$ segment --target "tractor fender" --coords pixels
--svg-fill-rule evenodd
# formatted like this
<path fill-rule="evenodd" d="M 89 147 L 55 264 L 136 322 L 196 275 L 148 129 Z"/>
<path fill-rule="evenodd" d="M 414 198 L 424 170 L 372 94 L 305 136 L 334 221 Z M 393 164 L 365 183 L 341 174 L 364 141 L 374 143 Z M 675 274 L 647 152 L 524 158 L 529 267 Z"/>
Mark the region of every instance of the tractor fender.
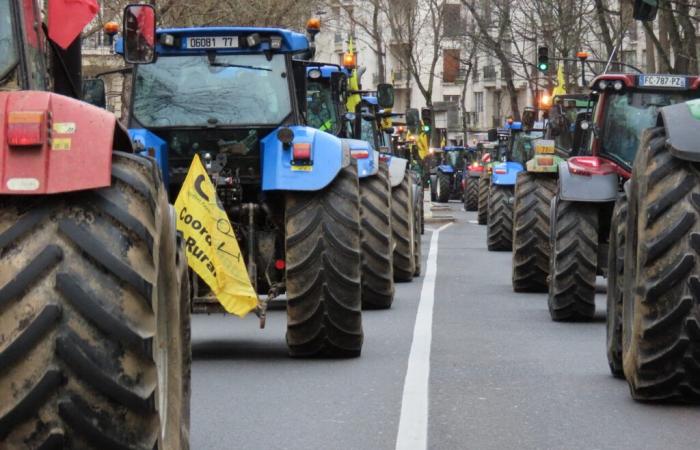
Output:
<path fill-rule="evenodd" d="M 700 101 L 694 100 L 686 102 L 668 106 L 662 108 L 659 114 L 658 125 L 664 125 L 670 152 L 674 156 L 680 159 L 695 162 L 700 162 Z"/>
<path fill-rule="evenodd" d="M 350 164 L 350 147 L 348 143 L 328 133 L 306 126 L 291 126 L 294 136 L 292 144 L 285 148 L 277 136 L 277 129 L 260 140 L 262 176 L 262 191 L 280 190 L 295 191 L 318 191 L 329 185 L 336 177 L 342 168 Z M 292 166 L 292 151 L 294 144 L 310 144 L 312 165 L 307 166 Z"/>
<path fill-rule="evenodd" d="M 615 173 L 601 175 L 597 174 L 589 175 L 580 175 L 571 173 L 567 162 L 563 162 L 559 164 L 559 196 L 562 200 L 573 201 L 598 202 L 608 202 L 615 201 L 618 195 L 618 175 Z"/>
<path fill-rule="evenodd" d="M 390 183 L 392 187 L 395 187 L 401 184 L 401 183 L 404 178 L 406 170 L 407 170 L 408 160 L 399 157 L 393 156 L 389 162 L 389 171 Z"/>
<path fill-rule="evenodd" d="M 491 176 L 492 180 L 492 184 L 503 186 L 513 186 L 516 184 L 517 174 L 523 171 L 524 169 L 522 164 L 517 162 L 507 161 L 509 162 L 500 163 L 493 166 L 493 170 Z M 497 173 L 497 172 L 505 171 L 505 173 Z"/>
<path fill-rule="evenodd" d="M 413 193 L 414 204 L 416 207 L 420 207 L 420 204 L 423 200 L 422 190 L 423 191 L 422 181 L 419 175 L 415 172 L 411 172 L 412 177 L 413 181 L 412 185 Z"/>
<path fill-rule="evenodd" d="M 450 165 L 440 165 L 437 167 L 438 171 L 439 171 L 446 174 L 453 174 L 454 172 L 454 168 Z"/>
<path fill-rule="evenodd" d="M 155 158 L 162 173 L 165 185 L 169 186 L 169 180 L 168 147 L 165 141 L 150 131 L 145 129 L 128 129 L 130 139 L 133 143 L 136 150 L 140 154 L 144 156 L 151 156 Z"/>
<path fill-rule="evenodd" d="M 34 91 L 0 92 L 0 194 L 41 195 L 95 189 L 111 185 L 112 150 L 117 149 L 130 152 L 132 148 L 127 133 L 118 123 L 114 115 L 102 109 L 81 101 L 54 93 Z M 32 147 L 10 147 L 7 135 L 11 127 L 11 120 L 22 125 L 35 123 L 39 126 L 40 144 Z"/>
<path fill-rule="evenodd" d="M 348 146 L 351 156 L 357 160 L 359 178 L 363 178 L 377 174 L 379 169 L 379 152 L 374 150 L 368 142 L 360 140 L 350 139 L 341 139 L 344 144 Z M 354 155 L 360 155 L 364 156 L 365 153 L 367 157 L 357 157 Z"/>

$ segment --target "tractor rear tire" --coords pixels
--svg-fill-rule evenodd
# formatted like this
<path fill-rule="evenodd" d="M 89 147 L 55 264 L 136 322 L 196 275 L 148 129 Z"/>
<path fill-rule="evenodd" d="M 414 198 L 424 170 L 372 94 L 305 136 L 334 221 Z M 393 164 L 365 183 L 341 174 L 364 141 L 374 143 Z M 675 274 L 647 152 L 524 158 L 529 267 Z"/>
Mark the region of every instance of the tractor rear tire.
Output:
<path fill-rule="evenodd" d="M 548 305 L 551 319 L 555 321 L 584 321 L 591 320 L 595 312 L 595 285 L 597 269 L 598 241 L 598 210 L 593 204 L 565 201 L 555 200 L 554 223 L 551 229 L 551 238 L 550 275 Z"/>
<path fill-rule="evenodd" d="M 549 175 L 539 175 L 526 172 L 520 172 L 517 177 L 515 191 L 512 272 L 512 283 L 514 292 L 547 292 L 548 288 L 547 279 L 549 275 L 550 235 L 550 206 L 552 198 L 556 195 L 557 183 L 556 179 Z"/>
<path fill-rule="evenodd" d="M 422 217 L 423 213 L 422 212 L 423 206 L 422 191 L 418 190 L 417 189 L 419 198 L 414 200 L 414 218 L 413 225 L 414 231 L 413 236 L 415 268 L 414 273 L 414 277 L 420 276 L 422 271 Z"/>
<path fill-rule="evenodd" d="M 478 185 L 477 219 L 479 225 L 483 225 L 487 224 L 488 214 L 488 203 L 490 184 L 490 177 L 485 173 L 479 178 Z"/>
<path fill-rule="evenodd" d="M 451 190 L 451 176 L 442 172 L 438 171 L 437 175 L 436 188 L 436 201 L 440 203 L 445 203 L 449 202 Z"/>
<path fill-rule="evenodd" d="M 393 252 L 393 242 L 391 222 L 391 186 L 389 178 L 388 165 L 384 162 L 380 162 L 378 173 L 374 176 L 364 178 L 360 180 L 361 211 L 362 285 L 362 308 L 367 309 L 390 309 L 394 297 Z"/>
<path fill-rule="evenodd" d="M 607 303 L 606 320 L 607 324 L 606 331 L 606 338 L 607 358 L 612 375 L 618 378 L 624 378 L 622 363 L 622 316 L 623 298 L 624 264 L 625 245 L 628 207 L 626 194 L 623 194 L 616 202 L 612 215 L 608 253 Z"/>
<path fill-rule="evenodd" d="M 625 254 L 625 285 L 623 301 L 623 366 L 633 399 L 641 401 L 669 401 L 700 402 L 700 277 L 700 168 L 698 164 L 677 159 L 668 151 L 664 128 L 657 128 L 646 132 L 634 165 L 628 212 L 627 250 Z"/>
<path fill-rule="evenodd" d="M 342 169 L 330 185 L 318 192 L 290 192 L 286 195 L 285 228 L 286 241 L 287 337 L 287 343 L 290 357 L 356 357 L 360 355 L 363 341 L 361 302 L 361 259 L 360 196 L 356 161 L 352 160 L 350 165 Z"/>
<path fill-rule="evenodd" d="M 465 211 L 477 211 L 478 207 L 479 187 L 479 180 L 478 178 L 466 176 L 465 178 L 464 201 L 464 207 Z"/>
<path fill-rule="evenodd" d="M 512 251 L 513 227 L 513 186 L 503 186 L 493 185 L 490 190 L 488 206 L 487 241 L 487 247 L 489 251 Z"/>
<path fill-rule="evenodd" d="M 158 168 L 153 160 L 119 152 L 112 153 L 112 187 L 74 193 L 34 197 L 0 196 L 0 387 L 0 441 L 3 448 L 158 448 L 189 449 L 189 360 L 183 347 L 189 348 L 189 294 L 182 296 L 182 253 L 177 261 L 175 223 Z"/>
<path fill-rule="evenodd" d="M 407 169 L 401 184 L 392 188 L 392 225 L 394 246 L 393 260 L 394 276 L 394 280 L 398 282 L 411 282 L 416 270 L 415 266 L 414 233 L 414 210 L 412 177 Z"/>

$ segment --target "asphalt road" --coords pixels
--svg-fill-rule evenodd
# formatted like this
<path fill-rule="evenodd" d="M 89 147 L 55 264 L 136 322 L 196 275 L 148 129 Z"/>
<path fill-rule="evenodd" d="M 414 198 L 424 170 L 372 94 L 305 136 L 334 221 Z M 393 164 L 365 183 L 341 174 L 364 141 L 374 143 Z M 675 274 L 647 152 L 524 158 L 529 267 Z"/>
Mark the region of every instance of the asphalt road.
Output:
<path fill-rule="evenodd" d="M 432 344 L 428 346 L 429 378 L 427 385 L 427 411 L 410 410 L 415 402 L 404 403 L 406 417 L 427 413 L 427 449 L 700 449 L 700 408 L 678 405 L 651 405 L 632 402 L 625 382 L 610 377 L 605 355 L 604 291 L 602 278 L 595 323 L 559 324 L 549 320 L 545 294 L 514 294 L 511 288 L 510 253 L 487 252 L 484 226 L 475 225 L 475 214 L 462 212 L 460 203 L 450 205 L 458 221 L 440 232 L 432 316 Z M 365 338 L 362 357 L 351 360 L 293 360 L 286 357 L 284 311 L 271 311 L 265 330 L 259 330 L 256 317 L 197 316 L 193 320 L 193 377 L 191 443 L 193 449 L 396 449 L 404 391 L 412 345 L 419 302 L 423 295 L 423 311 L 431 290 L 422 277 L 409 284 L 398 284 L 394 306 L 389 311 L 369 311 L 363 315 Z M 423 241 L 423 259 L 428 257 L 431 231 L 426 230 Z M 400 429 L 426 433 L 408 421 Z M 409 439 L 405 448 L 425 448 Z M 419 332 L 416 342 L 423 342 L 425 335 Z"/>

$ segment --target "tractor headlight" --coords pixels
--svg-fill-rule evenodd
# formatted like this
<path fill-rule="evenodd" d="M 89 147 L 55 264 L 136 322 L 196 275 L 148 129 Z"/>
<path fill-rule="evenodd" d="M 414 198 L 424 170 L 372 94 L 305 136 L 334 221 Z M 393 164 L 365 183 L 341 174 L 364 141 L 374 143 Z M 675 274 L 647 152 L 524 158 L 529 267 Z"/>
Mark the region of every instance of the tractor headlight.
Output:
<path fill-rule="evenodd" d="M 608 87 L 608 82 L 604 80 L 602 80 L 598 82 L 598 86 L 599 90 L 603 91 L 604 90 Z"/>
<path fill-rule="evenodd" d="M 620 80 L 618 80 L 613 83 L 613 88 L 618 91 L 620 91 L 624 86 L 623 82 Z"/>
<path fill-rule="evenodd" d="M 308 77 L 311 79 L 316 79 L 320 78 L 322 74 L 320 69 L 310 69 L 308 73 Z"/>
<path fill-rule="evenodd" d="M 270 45 L 271 49 L 277 50 L 281 49 L 282 45 L 282 38 L 279 36 L 273 36 L 271 37 L 270 38 Z"/>
<path fill-rule="evenodd" d="M 250 47 L 254 47 L 258 46 L 261 42 L 261 38 L 259 34 L 258 33 L 254 33 L 249 35 L 246 37 L 246 42 L 249 48 Z"/>

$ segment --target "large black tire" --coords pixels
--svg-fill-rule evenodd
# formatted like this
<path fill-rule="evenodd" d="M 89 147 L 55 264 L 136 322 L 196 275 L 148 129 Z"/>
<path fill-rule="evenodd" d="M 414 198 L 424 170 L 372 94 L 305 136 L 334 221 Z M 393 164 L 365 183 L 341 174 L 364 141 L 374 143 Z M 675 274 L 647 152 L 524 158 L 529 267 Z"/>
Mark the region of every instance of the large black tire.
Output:
<path fill-rule="evenodd" d="M 477 216 L 478 224 L 483 225 L 487 224 L 488 214 L 488 202 L 490 186 L 490 178 L 485 171 L 479 179 L 478 186 L 478 193 Z"/>
<path fill-rule="evenodd" d="M 414 276 L 417 277 L 421 275 L 422 269 L 422 219 L 423 199 L 422 190 L 419 185 L 416 190 L 418 199 L 414 199 L 413 239 L 414 249 L 414 259 L 415 263 Z"/>
<path fill-rule="evenodd" d="M 633 399 L 643 401 L 659 400 L 700 402 L 700 287 L 700 168 L 698 164 L 676 159 L 668 151 L 663 128 L 657 128 L 646 132 L 635 162 L 629 198 L 627 242 L 625 256 L 625 284 L 623 300 L 623 366 Z"/>
<path fill-rule="evenodd" d="M 451 175 L 439 171 L 437 172 L 436 187 L 436 201 L 440 203 L 446 203 L 450 200 L 451 184 Z"/>
<path fill-rule="evenodd" d="M 464 211 L 477 211 L 478 206 L 479 192 L 479 178 L 472 177 L 466 176 L 465 179 L 464 202 Z"/>
<path fill-rule="evenodd" d="M 187 331 L 188 296 L 181 297 L 181 271 L 176 262 L 175 224 L 156 164 L 151 160 L 115 151 L 112 162 L 112 187 L 90 191 L 44 197 L 0 197 L 0 387 L 0 448 L 51 448 L 188 449 L 189 362 L 182 346 L 189 346 Z"/>
<path fill-rule="evenodd" d="M 625 193 L 616 202 L 612 215 L 608 253 L 608 262 L 606 328 L 606 340 L 607 358 L 612 375 L 619 378 L 624 378 L 622 363 L 622 317 L 623 295 L 624 263 L 627 217 L 627 198 Z"/>
<path fill-rule="evenodd" d="M 289 354 L 294 357 L 355 357 L 360 355 L 363 341 L 361 310 L 361 260 L 360 197 L 356 163 L 354 159 L 350 165 L 342 169 L 331 184 L 320 192 L 291 192 L 286 194 L 285 231 L 286 239 L 287 341 Z"/>
<path fill-rule="evenodd" d="M 361 232 L 362 266 L 361 278 L 362 288 L 362 307 L 368 309 L 383 309 L 390 308 L 394 298 L 393 251 L 393 242 L 391 222 L 391 187 L 388 168 L 386 162 L 380 162 L 378 173 L 374 176 L 364 178 L 360 180 L 361 212 Z"/>
<path fill-rule="evenodd" d="M 554 223 L 550 225 L 551 240 L 550 275 L 548 305 L 551 318 L 555 321 L 582 321 L 592 319 L 595 312 L 595 285 L 597 268 L 598 240 L 598 209 L 590 203 L 572 202 L 555 199 Z"/>
<path fill-rule="evenodd" d="M 513 229 L 513 187 L 493 185 L 490 189 L 488 207 L 487 230 L 487 247 L 489 251 L 508 251 L 512 250 Z"/>
<path fill-rule="evenodd" d="M 414 219 L 414 208 L 412 184 L 412 178 L 408 170 L 406 170 L 403 180 L 398 186 L 393 187 L 392 192 L 392 224 L 394 245 L 395 245 L 393 256 L 394 279 L 398 282 L 408 282 L 412 280 L 415 272 L 414 237 L 413 239 L 414 229 L 413 225 Z"/>
<path fill-rule="evenodd" d="M 550 245 L 550 206 L 552 198 L 556 195 L 557 183 L 555 178 L 548 174 L 534 174 L 526 172 L 520 172 L 517 177 L 515 192 L 513 234 L 512 285 L 515 292 L 547 292 L 548 288 Z"/>

